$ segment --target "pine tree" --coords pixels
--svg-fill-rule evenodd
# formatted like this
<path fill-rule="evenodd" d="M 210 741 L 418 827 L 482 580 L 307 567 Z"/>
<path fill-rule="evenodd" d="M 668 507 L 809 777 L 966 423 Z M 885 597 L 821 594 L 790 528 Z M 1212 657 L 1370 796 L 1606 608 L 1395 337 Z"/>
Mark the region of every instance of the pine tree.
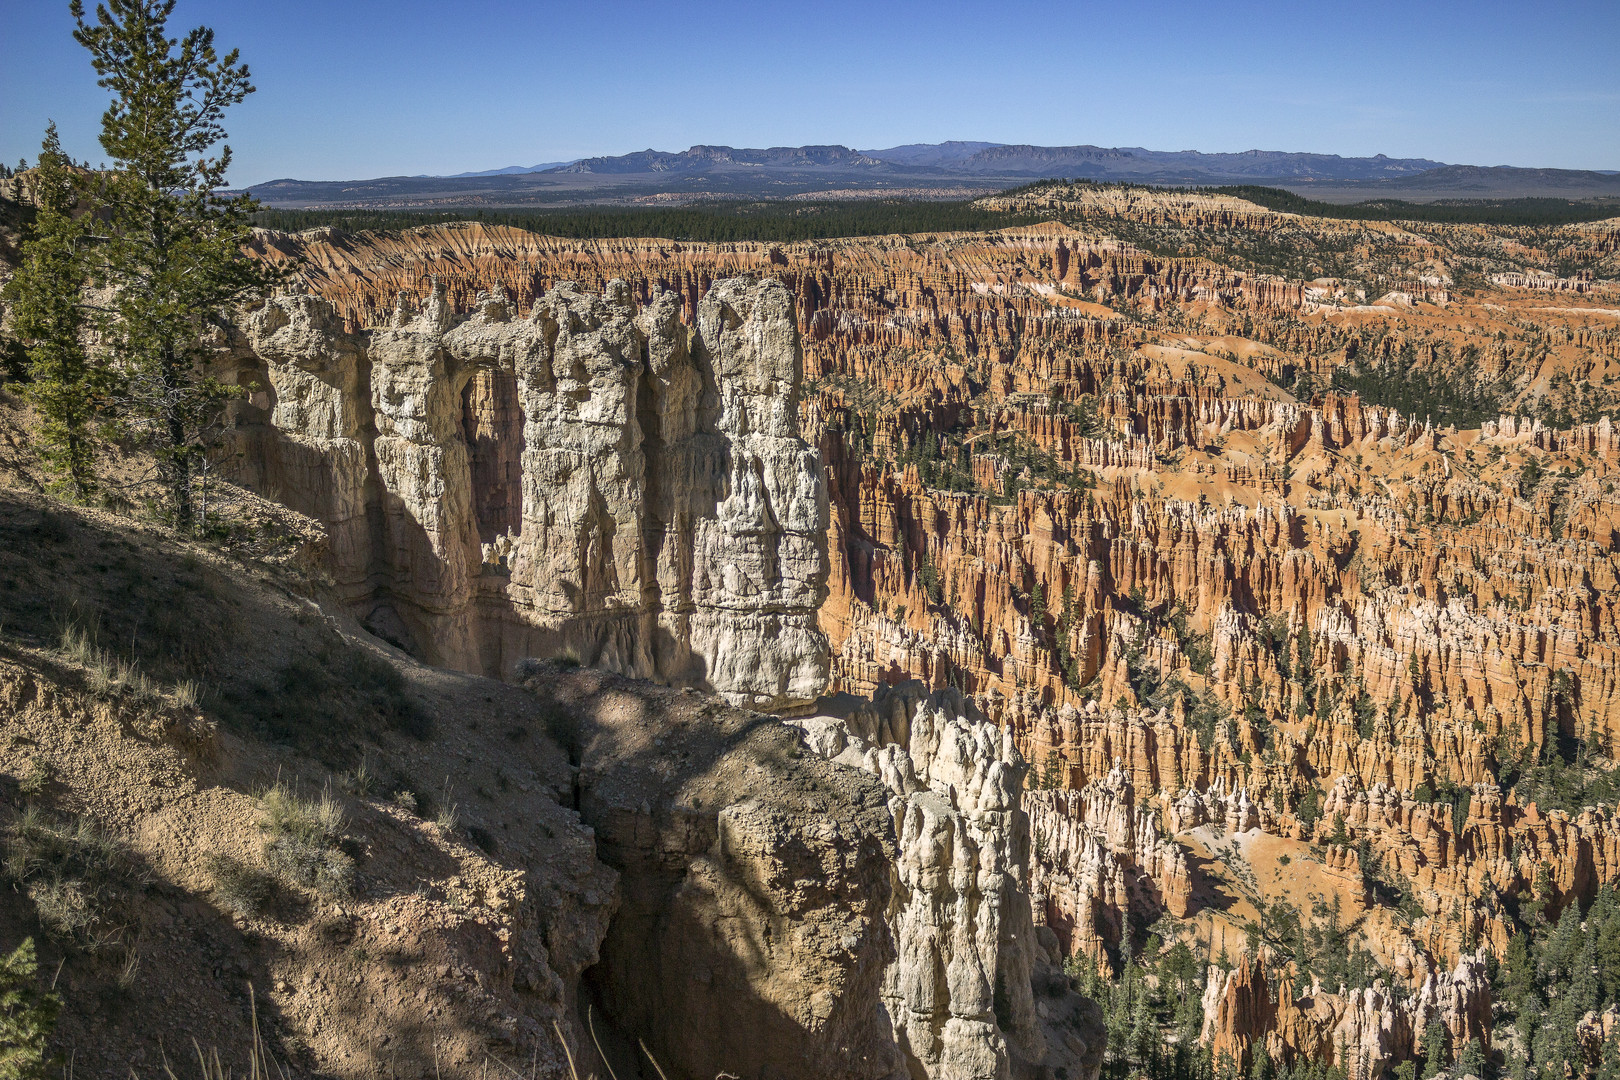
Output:
<path fill-rule="evenodd" d="M 11 953 L 0 960 L 0 1078 L 7 1080 L 41 1080 L 48 1075 L 47 1043 L 54 1029 L 61 1004 L 56 994 L 40 988 L 37 977 L 37 957 L 33 938 L 27 938 Z"/>
<path fill-rule="evenodd" d="M 114 309 L 101 327 L 104 341 L 122 368 L 121 418 L 154 454 L 174 525 L 188 531 L 193 525 L 192 481 L 209 430 L 231 390 L 205 374 L 206 336 L 221 329 L 232 306 L 265 289 L 275 272 L 243 253 L 251 232 L 248 215 L 258 207 L 249 196 L 219 196 L 232 158 L 228 145 L 209 155 L 224 138 L 223 113 L 254 90 L 235 50 L 220 59 L 215 51 L 212 29 L 198 27 L 180 39 L 168 38 L 166 27 L 175 0 L 109 0 L 97 6 L 94 22 L 86 22 L 82 0 L 72 0 L 76 39 L 90 52 L 99 83 L 115 96 L 102 118 L 100 142 L 114 164 L 100 191 L 108 229 L 97 249 L 97 275 L 115 291 Z"/>
<path fill-rule="evenodd" d="M 1460 1077 L 1465 1076 L 1484 1077 L 1486 1073 L 1486 1056 L 1479 1040 L 1475 1038 L 1467 1041 L 1457 1055 L 1457 1062 L 1454 1074 Z"/>
<path fill-rule="evenodd" d="M 105 368 L 88 356 L 81 336 L 87 322 L 81 294 L 87 280 L 86 257 L 89 217 L 75 216 L 81 185 L 59 143 L 54 122 L 47 129 L 33 186 L 37 215 L 29 238 L 22 246 L 21 266 L 5 290 L 12 307 L 13 329 L 25 348 L 29 379 L 27 394 L 40 416 L 39 442 L 45 466 L 56 475 L 61 492 L 83 503 L 96 493 L 95 455 L 96 431 L 111 386 Z"/>
<path fill-rule="evenodd" d="M 1620 1028 L 1616 1028 L 1605 1040 L 1602 1047 L 1599 1067 L 1596 1074 L 1596 1080 L 1620 1080 Z"/>
<path fill-rule="evenodd" d="M 1424 1067 L 1421 1075 L 1424 1080 L 1437 1076 L 1447 1063 L 1447 1045 L 1449 1034 L 1445 1026 L 1437 1019 L 1432 1019 L 1423 1034 L 1421 1047 L 1424 1059 Z"/>

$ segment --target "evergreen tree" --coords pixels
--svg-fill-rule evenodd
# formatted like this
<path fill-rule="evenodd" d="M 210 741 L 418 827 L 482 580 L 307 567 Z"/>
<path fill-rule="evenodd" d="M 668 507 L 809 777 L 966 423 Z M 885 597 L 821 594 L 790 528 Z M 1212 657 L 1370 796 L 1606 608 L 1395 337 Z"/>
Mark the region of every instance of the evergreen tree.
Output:
<path fill-rule="evenodd" d="M 1620 1028 L 1615 1028 L 1604 1041 L 1601 1053 L 1600 1062 L 1596 1075 L 1596 1080 L 1620 1080 Z"/>
<path fill-rule="evenodd" d="M 40 988 L 37 976 L 37 956 L 33 939 L 28 937 L 11 953 L 0 960 L 0 1080 L 41 1080 L 48 1075 L 47 1043 L 54 1029 L 61 1004 L 56 994 Z"/>
<path fill-rule="evenodd" d="M 204 373 L 205 338 L 221 327 L 233 306 L 264 289 L 275 276 L 267 265 L 244 254 L 255 204 L 249 196 L 219 196 L 231 161 L 230 147 L 222 145 L 224 112 L 254 90 L 236 51 L 217 56 L 211 28 L 196 28 L 181 39 L 168 38 L 166 26 L 175 0 L 110 0 L 97 6 L 94 22 L 86 21 L 82 0 L 72 0 L 76 39 L 90 52 L 99 83 L 115 96 L 102 118 L 100 142 L 114 165 L 99 191 L 107 223 L 95 266 L 100 278 L 115 291 L 114 309 L 101 325 L 104 342 L 122 367 L 121 420 L 153 451 L 174 524 L 183 530 L 193 527 L 192 482 L 208 431 L 230 390 Z"/>
<path fill-rule="evenodd" d="M 110 385 L 106 370 L 88 356 L 81 336 L 87 322 L 81 294 L 87 279 L 85 255 L 89 218 L 74 213 L 80 201 L 80 184 L 60 146 L 54 122 L 48 127 L 33 184 L 37 215 L 28 240 L 23 243 L 21 264 L 5 292 L 12 305 L 13 329 L 25 348 L 29 381 L 27 392 L 40 417 L 39 440 L 43 462 L 57 477 L 62 492 L 81 502 L 96 494 L 95 435 Z"/>
<path fill-rule="evenodd" d="M 1457 1063 L 1453 1074 L 1460 1076 L 1484 1077 L 1486 1073 L 1486 1056 L 1479 1040 L 1475 1038 L 1467 1041 L 1457 1055 Z"/>
<path fill-rule="evenodd" d="M 1437 1019 L 1432 1019 L 1424 1031 L 1422 1042 L 1422 1051 L 1424 1059 L 1424 1066 L 1421 1076 L 1425 1080 L 1435 1077 L 1444 1068 L 1448 1060 L 1447 1050 L 1448 1032 L 1445 1026 Z"/>

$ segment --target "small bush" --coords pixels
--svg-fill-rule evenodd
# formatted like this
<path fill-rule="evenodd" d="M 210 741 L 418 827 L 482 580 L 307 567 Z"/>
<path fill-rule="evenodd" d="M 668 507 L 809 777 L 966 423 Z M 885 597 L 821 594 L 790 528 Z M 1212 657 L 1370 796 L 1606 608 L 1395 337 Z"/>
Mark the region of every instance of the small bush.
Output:
<path fill-rule="evenodd" d="M 53 772 L 49 764 L 40 758 L 36 757 L 31 759 L 27 767 L 18 779 L 19 791 L 26 796 L 37 796 L 47 788 L 53 779 Z"/>
<path fill-rule="evenodd" d="M 86 818 L 64 823 L 30 807 L 21 814 L 11 828 L 6 842 L 5 875 L 33 901 L 39 920 L 51 937 L 93 951 L 120 941 L 123 927 L 112 920 L 127 890 L 142 883 L 138 868 L 129 847 Z"/>
<path fill-rule="evenodd" d="M 345 820 L 341 807 L 328 793 L 315 800 L 304 799 L 291 789 L 279 783 L 261 797 L 261 827 L 267 834 L 264 850 L 266 861 L 272 873 L 283 881 L 310 889 L 327 896 L 345 896 L 352 891 L 355 872 L 354 862 L 340 847 Z"/>
<path fill-rule="evenodd" d="M 206 857 L 206 868 L 212 880 L 212 893 L 222 908 L 234 914 L 250 917 L 260 915 L 267 909 L 274 894 L 275 879 L 269 874 L 227 855 L 213 852 Z"/>

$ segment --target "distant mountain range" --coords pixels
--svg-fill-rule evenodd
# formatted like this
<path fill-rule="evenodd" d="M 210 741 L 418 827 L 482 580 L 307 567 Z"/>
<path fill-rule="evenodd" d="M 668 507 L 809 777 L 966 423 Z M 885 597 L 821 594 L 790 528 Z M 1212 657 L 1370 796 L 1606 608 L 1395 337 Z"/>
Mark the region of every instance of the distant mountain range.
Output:
<path fill-rule="evenodd" d="M 1254 150 L 1238 153 L 1166 152 L 1137 147 L 1107 148 L 1088 145 L 1056 147 L 958 142 L 933 145 L 911 145 L 864 152 L 867 156 L 886 162 L 909 165 L 931 165 L 970 176 L 1063 177 L 1097 179 L 1143 179 L 1198 183 L 1211 181 L 1299 179 L 1364 180 L 1416 174 L 1438 167 L 1445 163 L 1424 159 L 1397 159 L 1379 155 L 1369 158 L 1346 158 L 1334 155 Z"/>
<path fill-rule="evenodd" d="M 340 182 L 277 180 L 249 188 L 266 205 L 283 208 L 420 209 L 566 206 L 595 203 L 687 202 L 709 198 L 747 198 L 891 196 L 957 198 L 1047 177 L 1182 186 L 1260 183 L 1343 202 L 1383 197 L 1423 201 L 1432 199 L 1543 196 L 1574 198 L 1620 195 L 1620 176 L 1600 172 L 1449 165 L 1434 160 L 1252 150 L 1236 153 L 1149 150 L 1141 147 L 1051 146 L 954 141 L 859 151 L 840 145 L 758 148 L 700 145 L 676 152 L 654 150 L 465 173 L 446 177 L 416 176 Z"/>
<path fill-rule="evenodd" d="M 533 166 L 510 166 L 498 169 L 458 173 L 444 178 L 453 179 L 527 174 L 542 172 L 573 164 L 573 161 L 558 161 L 537 164 Z"/>
<path fill-rule="evenodd" d="M 831 145 L 754 149 L 699 145 L 682 152 L 665 152 L 650 150 L 619 156 L 582 159 L 555 170 L 561 173 L 612 174 L 703 172 L 729 168 L 867 170 L 884 167 L 884 162 L 843 146 Z"/>

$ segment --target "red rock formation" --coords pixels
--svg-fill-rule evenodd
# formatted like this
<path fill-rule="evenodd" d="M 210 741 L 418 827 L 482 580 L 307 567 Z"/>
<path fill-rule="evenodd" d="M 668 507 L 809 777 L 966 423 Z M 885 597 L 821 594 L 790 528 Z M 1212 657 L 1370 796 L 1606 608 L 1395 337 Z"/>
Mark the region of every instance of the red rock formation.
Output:
<path fill-rule="evenodd" d="M 1204 1035 L 1218 1063 L 1225 1057 L 1246 1073 L 1255 1054 L 1264 1054 L 1277 1064 L 1290 1066 L 1297 1060 L 1317 1060 L 1340 1066 L 1352 1080 L 1371 1080 L 1393 1064 L 1418 1056 L 1422 1034 L 1434 1017 L 1443 1022 L 1457 1046 L 1473 1038 L 1489 1049 L 1491 1028 L 1491 994 L 1483 960 L 1466 957 L 1452 971 L 1427 976 L 1415 995 L 1396 999 L 1382 983 L 1359 991 L 1329 991 L 1315 983 L 1296 998 L 1293 980 L 1286 974 L 1269 976 L 1259 959 L 1248 956 L 1229 973 L 1213 970 L 1205 991 Z"/>

